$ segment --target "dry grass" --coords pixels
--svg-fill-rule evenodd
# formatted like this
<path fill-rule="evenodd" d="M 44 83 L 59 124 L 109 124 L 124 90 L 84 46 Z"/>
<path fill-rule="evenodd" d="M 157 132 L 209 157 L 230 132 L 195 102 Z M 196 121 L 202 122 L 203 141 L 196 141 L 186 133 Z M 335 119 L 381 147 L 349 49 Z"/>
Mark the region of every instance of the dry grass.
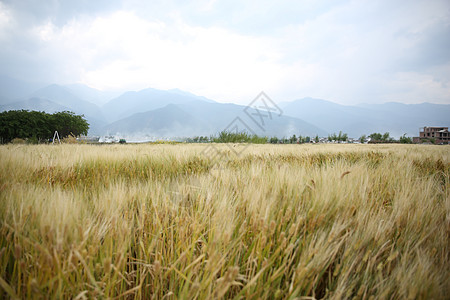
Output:
<path fill-rule="evenodd" d="M 252 145 L 238 158 L 226 145 L 217 145 L 222 157 L 216 164 L 201 153 L 207 145 L 180 145 L 121 145 L 101 146 L 79 145 L 9 145 L 0 147 L 0 297 L 21 298 L 142 298 L 149 299 L 200 298 L 276 298 L 291 299 L 302 296 L 332 299 L 352 298 L 363 299 L 445 299 L 450 293 L 450 245 L 449 148 L 445 146 L 382 145 Z"/>

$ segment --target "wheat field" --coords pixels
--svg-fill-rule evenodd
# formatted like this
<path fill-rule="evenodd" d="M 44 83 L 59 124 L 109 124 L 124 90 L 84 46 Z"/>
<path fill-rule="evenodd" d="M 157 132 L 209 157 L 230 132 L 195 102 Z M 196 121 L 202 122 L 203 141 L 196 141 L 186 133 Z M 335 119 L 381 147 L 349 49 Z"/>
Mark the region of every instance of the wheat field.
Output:
<path fill-rule="evenodd" d="M 448 146 L 397 145 L 238 145 L 215 144 L 216 159 L 203 151 L 211 144 L 76 145 L 5 145 L 0 148 L 0 298 L 154 299 L 444 299 L 450 296 L 450 197 L 449 191 L 450 151 Z"/>

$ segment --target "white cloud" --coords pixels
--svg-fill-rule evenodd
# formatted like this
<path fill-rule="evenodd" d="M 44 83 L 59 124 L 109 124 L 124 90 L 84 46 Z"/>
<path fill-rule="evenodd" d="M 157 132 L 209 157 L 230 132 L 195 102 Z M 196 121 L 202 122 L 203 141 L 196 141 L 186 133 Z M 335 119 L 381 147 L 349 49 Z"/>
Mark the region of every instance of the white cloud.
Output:
<path fill-rule="evenodd" d="M 445 103 L 450 104 L 449 102 L 448 95 L 450 95 L 450 85 L 446 82 L 437 81 L 432 75 L 414 72 L 400 72 L 396 74 L 390 80 L 386 81 L 384 90 L 385 94 L 383 97 L 397 101 L 400 101 L 405 98 L 409 99 L 412 102 L 419 103 L 424 102 Z M 450 63 L 445 68 L 450 69 Z"/>
<path fill-rule="evenodd" d="M 47 44 L 47 53 L 52 52 L 68 70 L 78 70 L 73 77 L 80 76 L 82 82 L 101 89 L 132 88 L 136 89 L 150 87 L 166 89 L 178 88 L 187 90 L 223 101 L 247 101 L 253 97 L 256 92 L 281 80 L 281 69 L 277 63 L 278 54 L 270 39 L 243 36 L 220 28 L 206 28 L 189 26 L 181 21 L 169 25 L 164 23 L 146 21 L 129 12 L 118 12 L 108 16 L 96 18 L 87 23 L 71 22 L 59 29 L 48 23 L 35 29 L 41 40 Z"/>
<path fill-rule="evenodd" d="M 450 61 L 450 55 L 439 50 L 450 38 L 441 32 L 449 32 L 450 26 L 441 30 L 442 19 L 449 23 L 449 10 L 442 9 L 442 5 L 431 8 L 427 7 L 423 13 L 420 9 L 425 4 L 415 2 L 408 6 L 395 5 L 391 7 L 374 2 L 369 4 L 361 1 L 354 1 L 338 7 L 304 23 L 286 27 L 282 40 L 284 71 L 287 80 L 283 86 L 279 87 L 279 93 L 287 100 L 307 96 L 318 97 L 344 103 L 400 101 L 413 103 L 427 101 L 443 103 L 450 103 L 449 92 L 446 86 L 450 84 L 450 77 L 442 69 L 448 68 L 448 64 L 440 65 L 439 69 L 433 66 L 434 61 Z M 439 34 L 430 36 L 437 27 Z M 438 59 L 434 53 L 441 55 Z"/>
<path fill-rule="evenodd" d="M 165 89 L 178 88 L 217 100 L 247 103 L 263 89 L 276 101 L 284 101 L 309 96 L 323 98 L 343 103 L 396 101 L 413 102 L 430 101 L 450 104 L 448 88 L 450 84 L 450 55 L 446 50 L 450 44 L 450 8 L 448 1 L 351 1 L 324 2 L 310 1 L 295 2 L 285 1 L 275 5 L 271 1 L 247 2 L 239 10 L 235 4 L 218 0 L 184 3 L 126 1 L 120 4 L 110 4 L 104 12 L 99 4 L 91 15 L 68 1 L 64 2 L 67 11 L 63 18 L 53 18 L 48 12 L 61 11 L 49 5 L 39 10 L 39 6 L 33 5 L 39 16 L 29 22 L 27 17 L 33 15 L 33 10 L 21 14 L 0 2 L 0 38 L 5 46 L 0 52 L 0 58 L 5 70 L 21 72 L 19 77 L 32 76 L 59 83 L 81 82 L 102 89 L 139 89 L 150 87 Z"/>
<path fill-rule="evenodd" d="M 11 28 L 12 27 L 13 19 L 9 10 L 1 1 L 0 3 L 0 40 L 5 39 L 7 36 L 8 32 Z"/>

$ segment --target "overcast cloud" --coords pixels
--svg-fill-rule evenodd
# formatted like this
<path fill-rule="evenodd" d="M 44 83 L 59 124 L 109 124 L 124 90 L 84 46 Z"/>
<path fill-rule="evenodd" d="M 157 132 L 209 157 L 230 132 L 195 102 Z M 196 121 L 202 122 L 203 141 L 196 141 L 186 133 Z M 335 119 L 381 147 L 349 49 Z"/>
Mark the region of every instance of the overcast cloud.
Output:
<path fill-rule="evenodd" d="M 288 101 L 308 96 L 326 99 L 345 104 L 365 102 L 378 103 L 393 101 L 409 103 L 429 102 L 450 104 L 450 4 L 449 0 L 371 1 L 144 1 L 133 0 L 72 1 L 0 0 L 0 74 L 23 80 L 65 84 L 70 83 L 83 83 L 99 89 L 141 89 L 149 87 L 164 89 L 178 88 L 224 102 L 249 103 L 262 89 L 277 101 Z"/>

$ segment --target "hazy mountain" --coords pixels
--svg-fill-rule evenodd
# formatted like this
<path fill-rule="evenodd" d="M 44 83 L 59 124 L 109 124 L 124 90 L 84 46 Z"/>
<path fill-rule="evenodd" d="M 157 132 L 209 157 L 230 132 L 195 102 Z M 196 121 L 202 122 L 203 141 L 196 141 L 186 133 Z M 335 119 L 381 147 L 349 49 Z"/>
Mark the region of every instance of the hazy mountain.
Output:
<path fill-rule="evenodd" d="M 200 120 L 173 104 L 170 104 L 162 108 L 142 113 L 136 113 L 131 116 L 112 123 L 108 125 L 104 128 L 104 131 L 113 134 L 132 135 L 147 134 L 158 137 L 177 137 L 202 135 L 207 133 L 207 126 Z"/>
<path fill-rule="evenodd" d="M 264 128 L 262 129 L 244 113 L 245 106 L 230 104 L 215 103 L 202 101 L 192 101 L 192 102 L 180 104 L 171 104 L 162 108 L 143 113 L 138 113 L 110 124 L 104 128 L 105 132 L 112 134 L 118 133 L 123 134 L 148 134 L 152 136 L 167 137 L 173 136 L 182 137 L 217 134 L 222 130 L 235 131 L 246 131 L 251 134 L 255 133 L 262 136 L 279 136 L 277 137 L 290 136 L 293 134 L 314 136 L 317 134 L 321 136 L 328 134 L 325 131 L 313 125 L 293 117 L 283 116 L 280 117 L 273 115 L 272 119 L 266 118 Z"/>
<path fill-rule="evenodd" d="M 8 103 L 20 101 L 25 99 L 35 90 L 45 85 L 41 83 L 32 83 L 12 78 L 4 75 L 0 75 L 0 105 L 8 104 Z"/>
<path fill-rule="evenodd" d="M 51 113 L 58 111 L 68 110 L 85 116 L 90 125 L 89 135 L 100 135 L 108 132 L 112 134 L 119 132 L 125 134 L 143 133 L 161 137 L 190 136 L 218 134 L 221 130 L 244 130 L 264 136 L 288 137 L 294 134 L 306 136 L 324 136 L 342 131 L 353 137 L 357 138 L 363 134 L 369 134 L 375 132 L 389 132 L 392 136 L 397 137 L 405 133 L 409 136 L 417 136 L 420 126 L 450 126 L 450 105 L 425 103 L 419 104 L 405 104 L 394 102 L 379 104 L 342 105 L 321 99 L 306 98 L 279 104 L 283 111 L 282 116 L 268 115 L 261 119 L 266 123 L 261 128 L 244 112 L 245 106 L 233 104 L 218 103 L 204 97 L 176 89 L 166 91 L 148 88 L 143 90 L 126 92 L 100 107 L 95 104 L 104 102 L 116 94 L 101 91 L 79 84 L 63 86 L 59 85 L 50 85 L 30 93 L 30 89 L 33 85 L 6 77 L 0 77 L 0 111 L 22 109 L 44 111 Z"/>
<path fill-rule="evenodd" d="M 223 130 L 243 130 L 265 136 L 275 136 L 308 135 L 312 136 L 318 134 L 322 136 L 328 132 L 297 118 L 286 116 L 277 117 L 273 114 L 272 119 L 265 118 L 266 124 L 262 129 L 244 112 L 245 106 L 230 104 L 217 103 L 204 97 L 197 96 L 190 93 L 179 90 L 164 91 L 152 89 L 148 89 L 137 92 L 128 92 L 112 100 L 103 107 L 105 114 L 110 117 L 127 116 L 108 125 L 102 118 L 102 114 L 97 106 L 80 98 L 80 90 L 86 91 L 85 96 L 89 93 L 96 94 L 95 90 L 81 86 L 77 86 L 78 92 L 74 92 L 73 86 L 66 87 L 57 85 L 50 85 L 33 93 L 34 97 L 28 100 L 14 103 L 7 107 L 0 107 L 4 109 L 24 109 L 45 111 L 50 113 L 63 110 L 69 110 L 79 114 L 84 114 L 90 125 L 89 134 L 95 135 L 108 133 L 139 134 L 145 133 L 155 136 L 163 137 L 207 135 L 216 134 Z M 238 117 L 238 123 L 232 123 Z"/>
<path fill-rule="evenodd" d="M 203 96 L 199 96 L 189 92 L 178 89 L 170 89 L 169 92 L 176 93 L 183 96 L 191 97 L 191 98 L 196 100 L 200 100 L 212 103 L 216 103 L 216 101 L 209 99 Z"/>
<path fill-rule="evenodd" d="M 450 125 L 450 105 L 429 103 L 411 104 L 406 104 L 395 102 L 389 102 L 382 104 L 360 104 L 357 106 L 361 107 L 384 114 L 391 115 L 401 121 L 407 123 L 416 123 L 420 122 L 425 123 L 421 126 L 429 125 L 427 126 L 439 126 L 444 123 L 444 126 Z"/>
<path fill-rule="evenodd" d="M 389 132 L 388 128 L 392 128 L 391 131 L 397 130 L 399 135 L 406 133 L 410 135 L 418 136 L 419 128 L 426 126 L 446 126 L 450 127 L 450 105 L 426 103 L 416 104 L 406 104 L 395 102 L 388 102 L 390 103 L 378 104 L 362 104 L 359 106 L 370 109 L 376 113 L 386 117 L 380 122 L 386 122 L 385 129 Z"/>
<path fill-rule="evenodd" d="M 15 102 L 3 105 L 0 105 L 0 111 L 18 110 L 43 111 L 49 113 L 53 113 L 63 111 L 74 111 L 71 107 L 63 106 L 50 100 L 36 97 L 33 97 L 26 100 L 20 101 Z M 95 135 L 103 133 L 102 128 L 106 125 L 106 121 L 90 116 L 86 116 L 86 119 L 90 125 L 89 134 L 91 135 Z"/>
<path fill-rule="evenodd" d="M 102 108 L 106 117 L 110 121 L 115 121 L 132 115 L 136 113 L 144 112 L 164 107 L 169 104 L 177 104 L 200 100 L 203 101 L 213 101 L 200 96 L 198 96 L 178 90 L 172 90 L 166 91 L 149 88 L 139 91 L 133 91 L 127 92 L 105 104 Z"/>
<path fill-rule="evenodd" d="M 52 113 L 60 111 L 71 110 L 67 107 L 61 105 L 49 100 L 36 97 L 34 97 L 26 100 L 20 101 L 15 102 L 0 106 L 0 111 L 16 110 L 20 110 L 24 109 L 25 110 L 44 111 L 48 113 Z"/>
<path fill-rule="evenodd" d="M 260 128 L 248 115 L 244 113 L 245 106 L 233 104 L 211 103 L 197 101 L 178 105 L 206 123 L 209 124 L 213 134 L 215 134 L 225 129 L 234 127 L 230 123 L 237 117 L 239 117 L 239 122 L 242 122 L 242 129 L 249 128 L 252 132 L 262 136 L 269 136 L 287 137 L 293 134 L 307 136 L 305 135 L 314 136 L 317 134 L 322 136 L 328 134 L 325 130 L 302 120 L 284 115 L 280 116 L 273 114 L 264 118 L 265 125 Z M 250 114 L 255 113 L 254 109 L 249 111 Z"/>
<path fill-rule="evenodd" d="M 298 100 L 280 104 L 286 115 L 290 115 L 304 120 L 317 126 L 319 126 L 330 133 L 342 131 L 347 133 L 351 136 L 355 136 L 359 134 L 360 131 L 373 130 L 374 123 L 367 122 L 367 116 L 371 114 L 369 110 L 362 108 L 342 105 L 321 99 L 305 98 Z"/>
<path fill-rule="evenodd" d="M 104 91 L 98 90 L 82 84 L 69 84 L 71 85 L 65 85 L 66 89 L 67 88 L 75 95 L 79 98 L 97 105 L 103 105 L 112 99 L 117 97 L 123 92 L 111 91 Z"/>
<path fill-rule="evenodd" d="M 417 136 L 419 131 L 419 127 L 428 126 L 450 126 L 450 105 L 443 105 L 427 103 L 417 104 L 405 104 L 392 102 L 381 104 L 363 104 L 352 106 L 342 105 L 324 100 L 308 98 L 280 104 L 286 114 L 302 119 L 324 129 L 329 132 L 338 132 L 341 130 L 350 136 L 356 138 L 364 134 L 369 134 L 375 132 L 390 132 L 391 136 L 397 137 L 406 133 L 408 136 Z"/>
<path fill-rule="evenodd" d="M 72 92 L 69 88 L 62 86 L 53 84 L 43 88 L 36 91 L 31 96 L 49 100 L 63 106 L 70 108 L 70 110 L 78 114 L 83 114 L 86 116 L 95 116 L 96 119 L 103 120 L 104 118 L 100 108 L 96 105 L 80 98 Z"/>

